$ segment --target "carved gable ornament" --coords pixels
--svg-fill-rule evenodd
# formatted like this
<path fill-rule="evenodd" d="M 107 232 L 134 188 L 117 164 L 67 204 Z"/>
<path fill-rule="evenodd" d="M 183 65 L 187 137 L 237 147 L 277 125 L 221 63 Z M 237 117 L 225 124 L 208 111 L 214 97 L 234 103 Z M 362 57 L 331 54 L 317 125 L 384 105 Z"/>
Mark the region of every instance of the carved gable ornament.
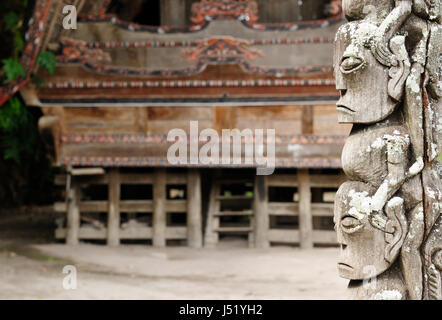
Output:
<path fill-rule="evenodd" d="M 204 1 L 197 2 L 192 5 L 192 14 L 191 21 L 196 24 L 200 24 L 206 21 L 219 20 L 243 20 L 251 22 L 254 22 L 258 20 L 258 7 L 256 1 L 248 1 L 220 0 L 216 1 L 210 0 L 202 0 Z"/>
<path fill-rule="evenodd" d="M 248 60 L 255 60 L 261 57 L 264 57 L 263 53 L 259 50 L 250 48 L 250 41 L 226 36 L 222 37 L 216 37 L 203 40 L 198 42 L 196 47 L 183 49 L 181 56 L 191 62 L 197 61 L 203 64 L 236 63 L 242 64 Z"/>

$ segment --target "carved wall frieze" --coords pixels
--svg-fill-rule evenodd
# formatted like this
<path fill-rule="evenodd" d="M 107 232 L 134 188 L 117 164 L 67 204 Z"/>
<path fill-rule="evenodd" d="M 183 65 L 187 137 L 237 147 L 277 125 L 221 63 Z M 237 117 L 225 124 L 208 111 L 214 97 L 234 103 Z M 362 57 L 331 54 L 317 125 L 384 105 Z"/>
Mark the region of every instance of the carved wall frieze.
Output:
<path fill-rule="evenodd" d="M 198 32 L 204 29 L 209 25 L 211 21 L 222 20 L 236 20 L 241 22 L 245 27 L 256 30 L 263 31 L 285 31 L 321 28 L 329 26 L 338 23 L 342 20 L 342 12 L 340 2 L 334 1 L 328 7 L 328 11 L 331 16 L 323 19 L 286 23 L 261 23 L 257 22 L 258 7 L 254 1 L 237 1 L 233 0 L 207 1 L 204 0 L 193 4 L 192 12 L 193 14 L 192 20 L 195 24 L 187 26 L 147 26 L 121 20 L 113 14 L 105 14 L 110 2 L 105 1 L 99 15 L 79 15 L 79 21 L 86 23 L 100 22 L 101 23 L 110 23 L 120 28 L 132 31 L 148 32 L 161 34 L 170 33 L 187 33 Z"/>

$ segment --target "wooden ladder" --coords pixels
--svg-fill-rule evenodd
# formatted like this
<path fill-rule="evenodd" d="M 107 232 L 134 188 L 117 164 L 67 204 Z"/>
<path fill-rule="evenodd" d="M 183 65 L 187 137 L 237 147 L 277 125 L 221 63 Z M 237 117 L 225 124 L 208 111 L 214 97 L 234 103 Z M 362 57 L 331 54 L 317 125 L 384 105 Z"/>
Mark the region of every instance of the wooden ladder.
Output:
<path fill-rule="evenodd" d="M 254 247 L 254 221 L 253 200 L 253 196 L 241 195 L 220 195 L 221 187 L 222 185 L 238 183 L 242 181 L 215 181 L 212 186 L 210 196 L 207 220 L 205 234 L 205 248 L 212 248 L 216 247 L 219 241 L 219 234 L 248 234 L 248 241 L 249 247 Z M 243 216 L 250 217 L 250 221 L 249 226 L 221 226 L 221 217 L 240 217 Z M 249 201 L 250 205 L 248 209 L 236 211 L 228 210 L 222 211 L 222 203 L 229 201 Z"/>

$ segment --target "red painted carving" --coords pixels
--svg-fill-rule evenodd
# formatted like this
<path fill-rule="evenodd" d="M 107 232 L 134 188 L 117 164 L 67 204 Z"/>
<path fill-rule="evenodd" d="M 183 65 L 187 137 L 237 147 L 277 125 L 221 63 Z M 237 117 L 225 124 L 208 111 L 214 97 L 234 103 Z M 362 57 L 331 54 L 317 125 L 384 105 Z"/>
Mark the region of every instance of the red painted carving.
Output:
<path fill-rule="evenodd" d="M 66 63 L 67 62 L 81 62 L 85 63 L 88 62 L 92 63 L 101 62 L 111 62 L 111 58 L 109 54 L 100 49 L 88 49 L 88 43 L 84 41 L 67 38 L 64 37 L 60 39 L 60 42 L 63 47 L 62 51 L 62 55 L 57 56 L 57 61 Z"/>
<path fill-rule="evenodd" d="M 256 49 L 250 48 L 250 42 L 246 40 L 226 36 L 224 37 L 211 38 L 200 41 L 196 47 L 197 48 L 187 48 L 182 50 L 181 56 L 188 61 L 192 62 L 197 61 L 204 64 L 209 63 L 240 63 L 249 60 L 255 60 L 265 56 L 262 52 Z"/>
<path fill-rule="evenodd" d="M 191 21 L 197 24 L 203 23 L 207 20 L 245 20 L 251 22 L 257 21 L 258 17 L 258 7 L 256 1 L 245 1 L 223 0 L 214 1 L 212 0 L 203 0 L 192 5 L 192 16 Z"/>

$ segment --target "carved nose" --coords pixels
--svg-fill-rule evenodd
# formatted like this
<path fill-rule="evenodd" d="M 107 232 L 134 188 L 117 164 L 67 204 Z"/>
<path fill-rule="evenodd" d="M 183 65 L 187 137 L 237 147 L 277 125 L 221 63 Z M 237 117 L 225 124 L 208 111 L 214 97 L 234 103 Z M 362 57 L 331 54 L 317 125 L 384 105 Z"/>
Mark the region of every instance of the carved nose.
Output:
<path fill-rule="evenodd" d="M 338 69 L 338 72 L 335 72 L 335 85 L 337 90 L 341 91 L 345 91 L 344 93 L 344 95 L 347 89 L 346 82 L 341 72 Z M 341 94 L 342 96 L 342 93 Z"/>
<path fill-rule="evenodd" d="M 344 250 L 348 247 L 347 246 L 346 244 L 341 244 L 341 249 Z"/>
<path fill-rule="evenodd" d="M 340 94 L 341 98 L 344 97 L 347 92 L 347 89 L 339 89 Z"/>

